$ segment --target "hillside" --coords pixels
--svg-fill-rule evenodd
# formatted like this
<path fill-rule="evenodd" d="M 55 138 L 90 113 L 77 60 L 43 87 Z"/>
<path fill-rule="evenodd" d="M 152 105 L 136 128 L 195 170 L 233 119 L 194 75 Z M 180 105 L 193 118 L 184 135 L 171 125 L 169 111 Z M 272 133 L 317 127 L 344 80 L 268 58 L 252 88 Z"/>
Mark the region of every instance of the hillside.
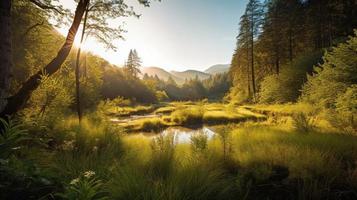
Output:
<path fill-rule="evenodd" d="M 187 70 L 182 72 L 174 71 L 169 72 L 159 67 L 144 67 L 142 68 L 141 69 L 142 75 L 147 74 L 150 76 L 154 76 L 157 75 L 160 79 L 165 80 L 169 80 L 167 79 L 171 76 L 176 82 L 176 83 L 181 84 L 187 79 L 187 80 L 196 78 L 196 75 L 201 81 L 210 77 L 210 74 L 203 72 L 195 70 Z"/>
<path fill-rule="evenodd" d="M 230 65 L 231 64 L 217 64 L 219 65 L 214 65 L 210 67 L 204 71 L 205 73 L 215 75 L 213 74 L 225 73 L 229 71 Z"/>
<path fill-rule="evenodd" d="M 161 68 L 157 67 L 145 67 L 141 68 L 142 75 L 147 74 L 150 76 L 155 76 L 156 74 L 159 78 L 160 79 L 164 80 L 168 80 L 170 76 L 178 83 L 183 83 L 184 79 L 181 79 L 181 78 L 174 75 Z"/>
<path fill-rule="evenodd" d="M 178 77 L 184 80 L 187 79 L 192 79 L 196 78 L 196 76 L 201 80 L 202 80 L 206 79 L 210 77 L 210 74 L 205 73 L 200 71 L 194 70 L 185 70 L 187 71 L 179 72 L 175 71 L 171 71 L 171 73 L 177 77 Z"/>

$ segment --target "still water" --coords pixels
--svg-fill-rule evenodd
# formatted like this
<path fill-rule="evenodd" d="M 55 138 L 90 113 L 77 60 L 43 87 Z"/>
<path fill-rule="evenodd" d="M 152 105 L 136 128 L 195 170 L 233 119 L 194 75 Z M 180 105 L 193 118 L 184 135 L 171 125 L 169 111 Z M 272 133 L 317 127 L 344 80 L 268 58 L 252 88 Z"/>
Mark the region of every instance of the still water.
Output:
<path fill-rule="evenodd" d="M 210 140 L 217 134 L 209 127 L 204 127 L 197 129 L 192 129 L 181 127 L 171 127 L 167 129 L 166 129 L 159 133 L 154 134 L 142 133 L 138 133 L 152 139 L 153 139 L 157 137 L 164 136 L 172 136 L 174 140 L 174 143 L 178 144 L 181 143 L 190 143 L 191 139 L 191 137 L 199 134 L 203 134 L 208 137 L 206 139 Z"/>

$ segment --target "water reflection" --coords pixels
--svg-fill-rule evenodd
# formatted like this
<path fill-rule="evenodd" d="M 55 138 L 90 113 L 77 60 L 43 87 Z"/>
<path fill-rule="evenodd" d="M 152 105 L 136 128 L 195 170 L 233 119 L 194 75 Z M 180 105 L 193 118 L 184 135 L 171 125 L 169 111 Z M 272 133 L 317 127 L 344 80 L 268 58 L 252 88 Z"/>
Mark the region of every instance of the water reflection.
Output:
<path fill-rule="evenodd" d="M 194 129 L 196 130 L 180 127 L 172 127 L 162 131 L 159 135 L 153 136 L 155 137 L 159 137 L 160 135 L 165 136 L 173 136 L 175 144 L 176 143 L 190 143 L 191 139 L 191 137 L 199 134 L 203 134 L 208 137 L 206 138 L 209 140 L 213 138 L 215 134 L 215 132 L 211 129 L 207 127 L 205 127 L 198 129 Z"/>

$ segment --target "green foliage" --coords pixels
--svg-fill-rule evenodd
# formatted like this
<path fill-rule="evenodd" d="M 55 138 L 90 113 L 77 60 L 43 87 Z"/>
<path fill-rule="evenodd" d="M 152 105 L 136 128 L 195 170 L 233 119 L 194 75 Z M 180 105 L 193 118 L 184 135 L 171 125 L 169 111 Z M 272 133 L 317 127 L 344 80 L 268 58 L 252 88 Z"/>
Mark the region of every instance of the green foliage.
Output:
<path fill-rule="evenodd" d="M 126 61 L 124 69 L 125 74 L 133 78 L 137 78 L 140 73 L 141 61 L 139 56 L 138 55 L 136 50 L 134 49 L 135 50 L 130 50 L 127 61 Z"/>
<path fill-rule="evenodd" d="M 121 97 L 143 103 L 155 103 L 157 100 L 154 92 L 149 86 L 145 85 L 145 82 L 137 78 L 133 78 L 125 76 L 125 73 L 120 69 L 116 67 L 110 67 L 105 70 L 103 76 L 103 85 L 101 91 L 101 93 L 104 99 L 113 99 L 120 96 Z"/>
<path fill-rule="evenodd" d="M 31 97 L 29 101 L 30 107 L 23 111 L 23 119 L 28 123 L 34 123 L 35 121 L 39 125 L 43 125 L 52 126 L 58 121 L 64 119 L 64 116 L 69 113 L 69 108 L 73 101 L 71 94 L 68 87 L 66 85 L 64 77 L 60 76 L 54 76 L 50 77 L 45 74 L 41 78 L 41 83 L 37 90 L 35 90 Z"/>
<path fill-rule="evenodd" d="M 307 133 L 313 130 L 314 126 L 314 119 L 310 116 L 301 112 L 302 113 L 297 113 L 292 115 L 293 123 L 294 128 L 299 132 L 303 133 Z"/>
<path fill-rule="evenodd" d="M 204 113 L 203 108 L 199 107 L 194 107 L 192 108 L 178 109 L 172 113 L 171 114 L 170 116 L 172 121 L 180 125 L 193 125 L 202 124 L 203 120 L 203 115 Z"/>
<path fill-rule="evenodd" d="M 69 200 L 103 200 L 108 199 L 107 195 L 103 190 L 103 185 L 102 181 L 96 179 L 95 174 L 95 172 L 91 171 L 86 171 L 77 178 L 73 179 L 65 188 L 65 191 L 61 194 L 57 195 L 64 199 Z"/>
<path fill-rule="evenodd" d="M 152 152 L 152 156 L 150 161 L 149 162 L 148 168 L 149 172 L 154 179 L 164 179 L 168 178 L 173 171 L 174 170 L 175 162 L 174 156 L 175 154 L 175 149 L 174 136 L 166 136 L 160 135 L 160 136 L 154 139 L 151 144 Z"/>
<path fill-rule="evenodd" d="M 337 98 L 342 95 L 346 92 L 348 88 L 357 83 L 357 59 L 356 55 L 357 39 L 357 31 L 356 36 L 352 37 L 345 43 L 340 44 L 331 51 L 326 53 L 324 57 L 324 62 L 322 65 L 315 67 L 315 71 L 314 75 L 308 77 L 308 81 L 304 87 L 303 90 L 302 100 L 311 103 L 327 108 L 335 108 L 336 104 Z"/>
<path fill-rule="evenodd" d="M 23 129 L 21 124 L 18 123 L 11 120 L 7 121 L 1 118 L 0 119 L 0 125 L 1 129 L 0 138 L 0 160 L 5 159 L 9 157 L 11 155 L 17 150 L 21 149 L 21 143 L 24 141 L 29 139 L 28 134 L 27 136 L 27 131 Z"/>
<path fill-rule="evenodd" d="M 357 89 L 356 85 L 352 85 L 351 87 L 347 88 L 346 92 L 337 98 L 336 103 L 336 109 L 334 110 L 330 109 L 326 111 L 325 116 L 325 117 L 333 126 L 338 128 L 339 130 L 343 130 L 343 132 L 351 134 L 356 134 L 357 132 L 357 109 L 356 111 L 357 105 Z"/>
<path fill-rule="evenodd" d="M 159 102 L 164 102 L 169 100 L 169 98 L 166 92 L 164 91 L 156 91 L 156 97 Z"/>
<path fill-rule="evenodd" d="M 224 160 L 227 160 L 229 155 L 232 153 L 232 146 L 231 142 L 232 138 L 231 135 L 232 127 L 228 126 L 223 126 L 218 129 L 217 133 L 222 144 L 223 156 Z"/>
<path fill-rule="evenodd" d="M 157 118 L 152 118 L 154 119 L 148 119 L 140 121 L 140 124 L 138 129 L 147 132 L 158 132 L 166 128 L 167 126 L 162 120 Z"/>
<path fill-rule="evenodd" d="M 195 152 L 204 152 L 207 148 L 208 137 L 207 135 L 203 133 L 198 133 L 200 134 L 192 135 L 190 139 L 191 141 L 192 150 Z"/>
<path fill-rule="evenodd" d="M 302 56 L 298 58 L 290 65 L 284 67 L 279 74 L 275 74 L 271 75 L 265 77 L 261 83 L 259 97 L 259 103 L 279 103 L 296 102 L 301 94 L 301 90 L 303 85 L 306 81 L 307 74 L 311 72 L 314 65 L 316 65 L 320 60 L 322 55 L 320 51 L 318 51 Z"/>
<path fill-rule="evenodd" d="M 56 143 L 58 148 L 55 152 L 50 168 L 54 173 L 58 173 L 62 175 L 61 178 L 63 181 L 67 181 L 76 177 L 84 171 L 91 170 L 95 171 L 98 177 L 102 179 L 106 179 L 110 176 L 111 170 L 111 166 L 115 166 L 118 161 L 122 158 L 124 151 L 120 134 L 120 130 L 110 126 L 110 125 L 103 121 L 86 118 L 83 119 L 80 126 L 75 118 L 71 118 L 57 124 L 57 125 L 53 131 L 55 139 L 54 143 Z"/>

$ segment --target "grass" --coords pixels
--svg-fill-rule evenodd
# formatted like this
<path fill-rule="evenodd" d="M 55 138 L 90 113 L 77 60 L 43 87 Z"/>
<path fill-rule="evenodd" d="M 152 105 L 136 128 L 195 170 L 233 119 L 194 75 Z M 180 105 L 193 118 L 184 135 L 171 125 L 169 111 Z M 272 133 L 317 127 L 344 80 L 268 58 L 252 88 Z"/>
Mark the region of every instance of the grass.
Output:
<path fill-rule="evenodd" d="M 155 118 L 151 119 L 146 119 L 139 121 L 140 124 L 138 129 L 142 131 L 149 132 L 157 132 L 162 130 L 166 128 L 167 126 L 167 124 L 160 119 L 158 118 Z"/>
<path fill-rule="evenodd" d="M 199 125 L 203 123 L 203 119 L 204 111 L 202 107 L 196 106 L 197 107 L 190 108 L 178 109 L 172 113 L 171 114 L 170 116 L 171 120 L 169 120 L 173 122 L 177 125 L 189 126 L 190 125 Z"/>
<path fill-rule="evenodd" d="M 259 112 L 265 114 L 269 114 L 285 115 L 289 115 L 301 113 L 308 114 L 308 115 L 316 113 L 316 108 L 309 104 L 302 103 L 299 103 L 295 104 L 283 104 L 267 105 L 263 105 L 245 106 L 245 107 L 254 111 L 255 112 Z"/>
<path fill-rule="evenodd" d="M 192 199 L 286 199 L 334 199 L 338 198 L 353 199 L 357 197 L 357 168 L 355 164 L 357 153 L 357 141 L 355 136 L 323 134 L 309 130 L 309 134 L 302 134 L 297 130 L 290 130 L 272 125 L 264 125 L 260 123 L 248 123 L 242 126 L 221 126 L 216 128 L 217 136 L 208 142 L 205 138 L 193 138 L 192 143 L 184 144 L 175 144 L 172 137 L 159 137 L 154 141 L 147 137 L 137 135 L 121 136 L 121 130 L 115 129 L 109 124 L 88 118 L 84 120 L 81 126 L 75 123 L 76 119 L 70 118 L 58 124 L 55 130 L 49 130 L 52 139 L 55 143 L 53 148 L 45 147 L 41 150 L 47 154 L 34 154 L 31 159 L 33 163 L 37 163 L 35 168 L 41 175 L 33 175 L 22 172 L 32 180 L 49 180 L 46 187 L 48 196 L 59 192 L 62 196 L 85 196 L 89 190 L 110 199 L 169 199 L 173 200 Z M 33 190 L 30 194 L 36 194 L 37 187 L 29 183 L 25 190 Z M 159 124 L 152 127 L 161 126 L 162 121 L 152 120 L 147 126 L 151 129 L 153 124 Z M 11 173 L 0 166 L 1 178 Z M 216 105 L 207 109 L 206 113 L 221 114 L 213 110 Z M 93 177 L 86 179 L 85 173 L 94 171 Z M 2 193 L 7 195 L 5 199 L 11 199 L 12 192 Z M 184 113 L 195 113 L 188 109 L 183 109 Z M 13 191 L 2 187 L 0 191 Z M 78 178 L 81 185 L 75 185 Z"/>
<path fill-rule="evenodd" d="M 132 115 L 138 115 L 147 114 L 152 112 L 157 108 L 154 106 L 144 106 L 141 105 L 137 106 L 129 106 L 117 107 L 113 107 L 107 108 L 105 112 L 107 115 L 119 117 L 124 117 Z"/>
<path fill-rule="evenodd" d="M 265 115 L 255 113 L 249 110 L 242 107 L 238 107 L 230 105 L 226 105 L 221 103 L 207 103 L 181 102 L 175 102 L 166 104 L 159 108 L 152 113 L 157 116 L 152 116 L 148 119 L 131 119 L 128 124 L 124 124 L 125 129 L 130 132 L 135 131 L 153 132 L 158 131 L 170 126 L 184 126 L 189 127 L 207 125 L 215 125 L 233 123 L 238 123 L 248 121 L 261 121 L 266 119 Z"/>

